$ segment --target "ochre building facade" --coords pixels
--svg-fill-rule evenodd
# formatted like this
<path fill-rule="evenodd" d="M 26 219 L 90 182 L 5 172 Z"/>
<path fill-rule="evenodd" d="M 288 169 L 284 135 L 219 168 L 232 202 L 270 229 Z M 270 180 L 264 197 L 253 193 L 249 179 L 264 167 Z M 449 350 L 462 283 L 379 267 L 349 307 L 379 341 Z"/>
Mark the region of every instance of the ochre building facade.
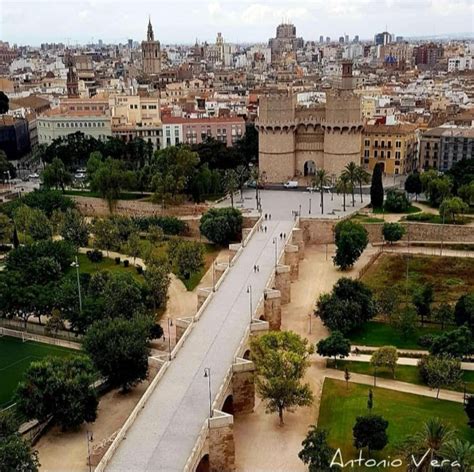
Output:
<path fill-rule="evenodd" d="M 256 124 L 259 134 L 259 168 L 267 183 L 280 183 L 289 180 L 310 181 L 318 169 L 325 169 L 329 174 L 335 180 L 347 164 L 352 161 L 359 165 L 361 161 L 361 151 L 363 127 L 360 98 L 353 93 L 352 78 L 352 64 L 346 61 L 342 65 L 342 78 L 339 85 L 326 93 L 326 103 L 308 107 L 299 106 L 295 95 L 291 91 L 260 96 L 259 114 Z"/>

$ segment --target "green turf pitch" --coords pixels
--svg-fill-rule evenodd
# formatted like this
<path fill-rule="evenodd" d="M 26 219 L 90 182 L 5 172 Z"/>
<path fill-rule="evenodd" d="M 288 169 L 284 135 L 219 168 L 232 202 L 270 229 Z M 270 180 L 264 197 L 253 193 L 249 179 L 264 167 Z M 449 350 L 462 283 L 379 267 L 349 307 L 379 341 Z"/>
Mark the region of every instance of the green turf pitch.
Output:
<path fill-rule="evenodd" d="M 23 378 L 21 377 L 32 361 L 41 359 L 49 355 L 65 357 L 74 353 L 75 351 L 65 348 L 57 346 L 29 341 L 23 343 L 22 339 L 6 336 L 0 337 L 0 410 L 11 404 L 14 393 L 19 382 Z"/>

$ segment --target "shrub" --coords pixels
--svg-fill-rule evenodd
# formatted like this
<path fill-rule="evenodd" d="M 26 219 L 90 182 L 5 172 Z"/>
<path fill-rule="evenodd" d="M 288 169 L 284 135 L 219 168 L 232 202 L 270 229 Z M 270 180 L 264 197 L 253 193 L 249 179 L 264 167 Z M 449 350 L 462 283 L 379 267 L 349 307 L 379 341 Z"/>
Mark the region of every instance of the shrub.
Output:
<path fill-rule="evenodd" d="M 161 228 L 165 234 L 170 235 L 182 235 L 186 233 L 188 229 L 187 224 L 183 221 L 175 217 L 167 216 L 149 216 L 145 217 L 133 217 L 132 219 L 133 221 L 140 231 L 148 231 L 150 227 L 157 226 Z"/>
<path fill-rule="evenodd" d="M 429 349 L 432 345 L 434 341 L 435 337 L 433 334 L 425 334 L 427 335 L 423 335 L 418 338 L 417 344 L 422 347 L 427 348 Z"/>
<path fill-rule="evenodd" d="M 116 265 L 119 265 L 121 261 L 121 258 L 119 257 L 115 257 L 115 258 L 114 260 Z"/>
<path fill-rule="evenodd" d="M 208 239 L 216 244 L 225 245 L 232 241 L 240 240 L 242 228 L 242 215 L 239 210 L 232 208 L 220 208 L 218 209 L 212 209 L 207 212 L 201 217 L 200 226 L 201 233 Z"/>
<path fill-rule="evenodd" d="M 136 268 L 138 274 L 143 274 L 143 267 L 139 265 L 137 265 Z"/>
<path fill-rule="evenodd" d="M 91 262 L 96 263 L 97 263 L 101 262 L 103 258 L 103 254 L 102 251 L 95 249 L 91 251 L 87 251 L 87 256 Z"/>
<path fill-rule="evenodd" d="M 124 267 L 129 267 L 129 260 L 124 259 L 126 260 L 123 261 Z"/>
<path fill-rule="evenodd" d="M 382 230 L 382 233 L 385 240 L 391 243 L 398 241 L 402 238 L 405 233 L 405 228 L 401 224 L 397 223 L 384 223 Z"/>
<path fill-rule="evenodd" d="M 396 190 L 391 189 L 387 192 L 385 203 L 385 210 L 390 212 L 399 213 L 407 212 L 410 207 L 410 203 L 404 191 Z"/>

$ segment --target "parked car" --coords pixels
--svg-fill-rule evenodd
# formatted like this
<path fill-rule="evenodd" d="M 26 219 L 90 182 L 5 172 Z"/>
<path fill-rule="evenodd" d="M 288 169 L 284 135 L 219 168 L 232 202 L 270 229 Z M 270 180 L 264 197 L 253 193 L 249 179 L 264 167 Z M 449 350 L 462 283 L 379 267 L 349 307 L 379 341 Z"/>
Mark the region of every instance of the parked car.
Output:
<path fill-rule="evenodd" d="M 288 181 L 284 183 L 284 187 L 287 188 L 297 188 L 298 186 L 298 181 Z"/>

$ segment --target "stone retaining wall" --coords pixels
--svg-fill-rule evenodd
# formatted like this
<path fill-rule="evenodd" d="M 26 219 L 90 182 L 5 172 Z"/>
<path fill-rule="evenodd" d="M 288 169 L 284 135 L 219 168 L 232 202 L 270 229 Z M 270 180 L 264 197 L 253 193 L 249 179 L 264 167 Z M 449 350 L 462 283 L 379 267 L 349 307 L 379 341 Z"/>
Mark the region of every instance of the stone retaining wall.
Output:
<path fill-rule="evenodd" d="M 402 240 L 418 241 L 453 242 L 474 243 L 474 226 L 444 225 L 427 223 L 405 222 L 401 222 L 407 231 Z M 341 219 L 337 220 L 331 219 L 300 219 L 300 227 L 303 231 L 304 241 L 308 244 L 329 244 L 334 242 L 334 227 Z M 383 242 L 382 231 L 383 223 L 365 223 L 364 226 L 368 232 L 370 244 Z"/>

